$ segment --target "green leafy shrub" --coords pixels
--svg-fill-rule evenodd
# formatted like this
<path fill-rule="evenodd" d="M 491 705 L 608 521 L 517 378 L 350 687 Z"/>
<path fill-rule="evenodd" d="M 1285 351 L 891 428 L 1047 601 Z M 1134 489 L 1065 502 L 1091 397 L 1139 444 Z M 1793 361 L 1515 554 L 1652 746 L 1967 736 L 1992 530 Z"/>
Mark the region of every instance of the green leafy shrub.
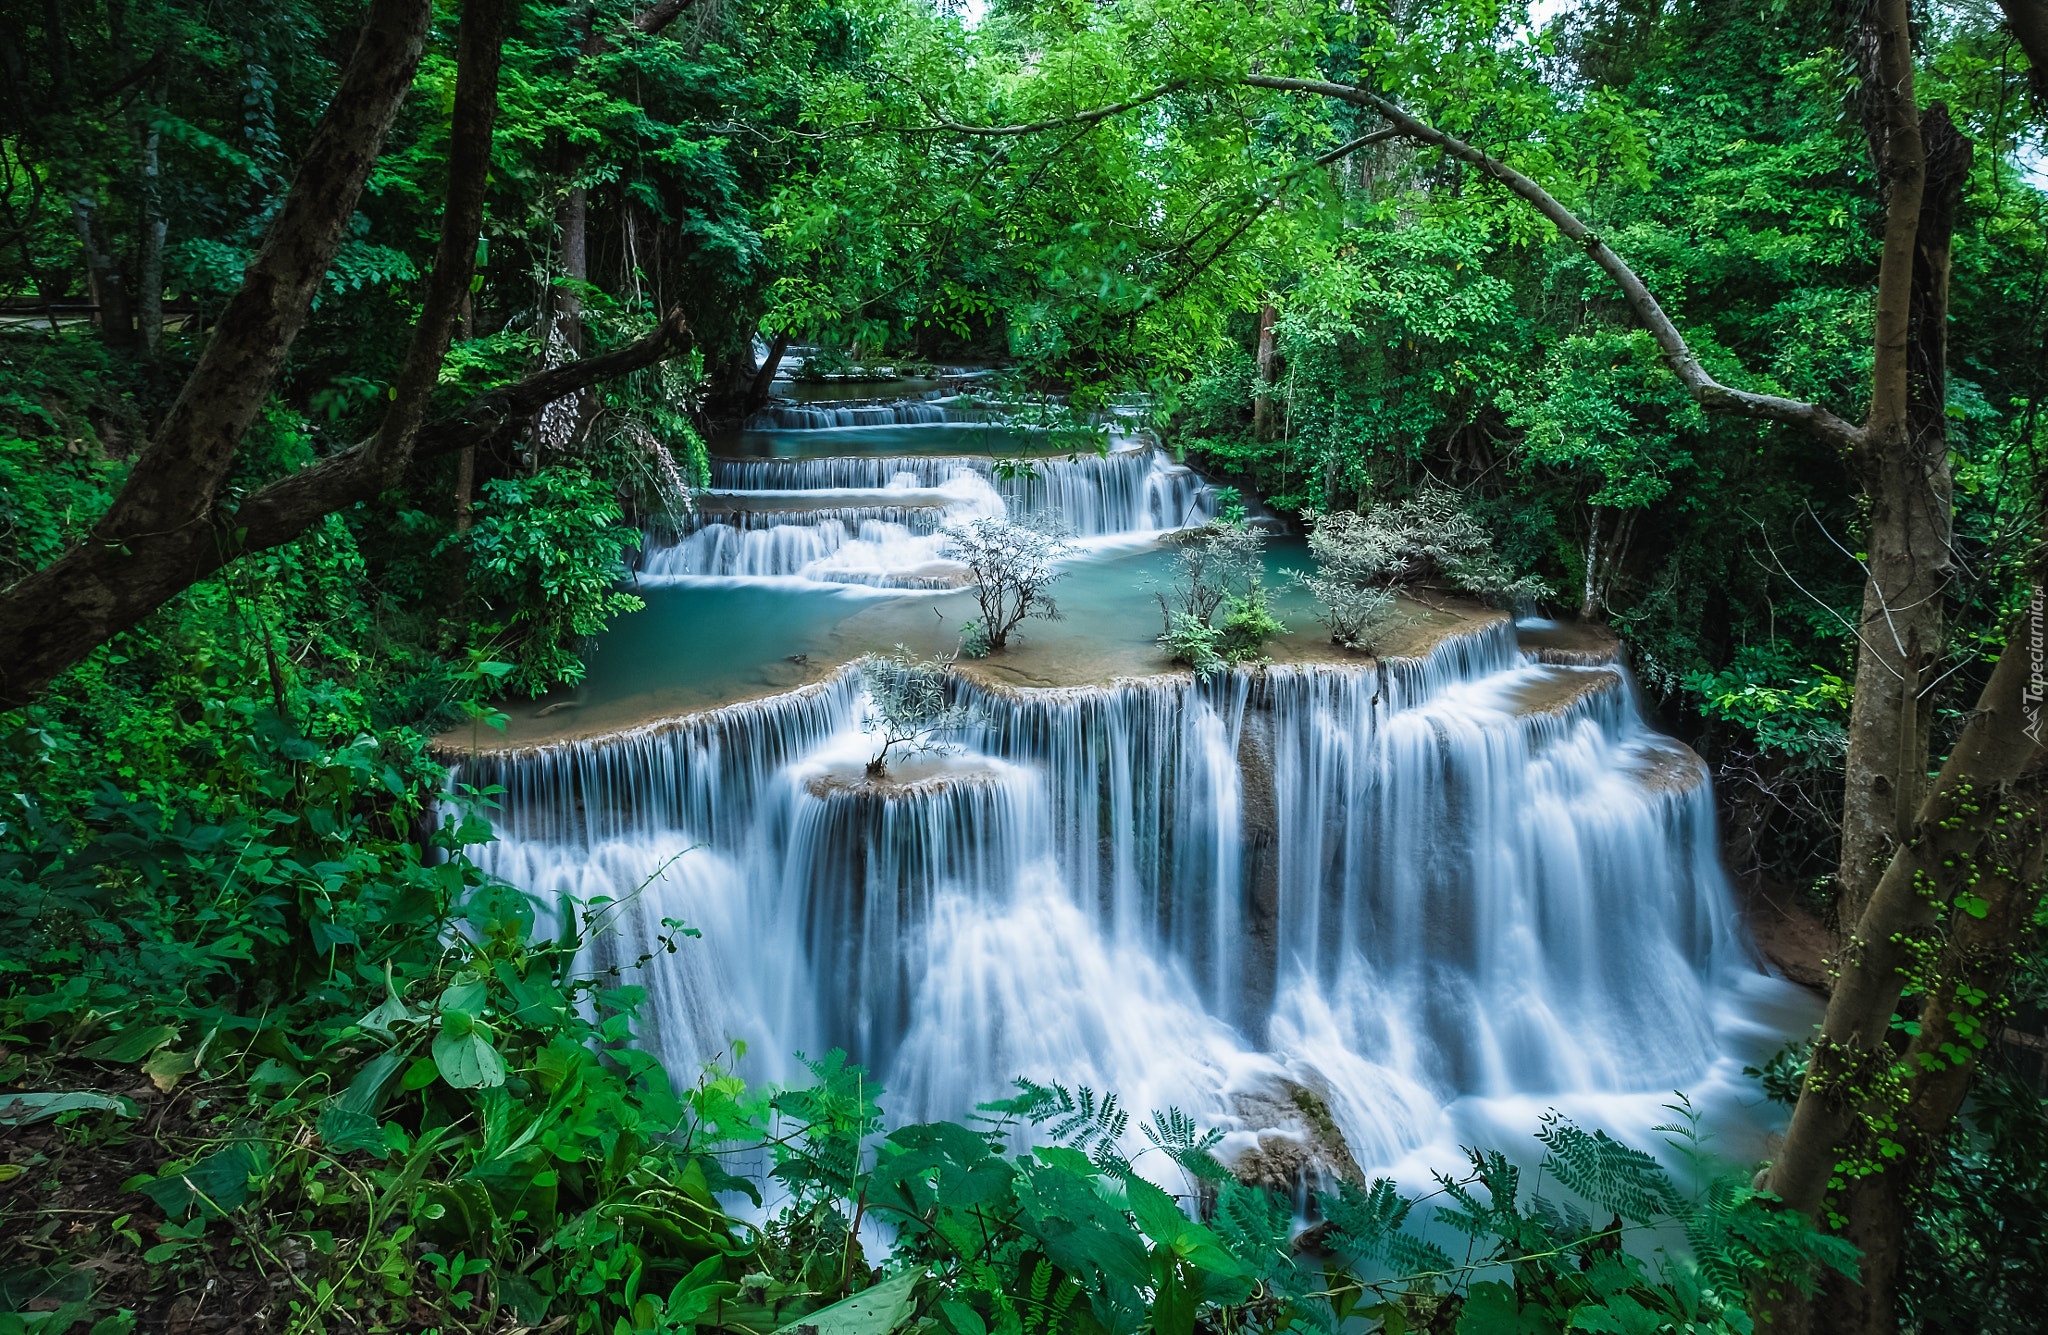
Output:
<path fill-rule="evenodd" d="M 546 469 L 530 478 L 496 479 L 483 486 L 474 527 L 461 540 L 470 555 L 471 589 L 501 619 L 484 628 L 515 666 L 505 685 L 529 696 L 581 680 L 585 669 L 578 655 L 583 641 L 603 630 L 613 616 L 641 609 L 645 603 L 616 586 L 627 574 L 624 553 L 639 546 L 639 532 L 626 525 L 610 485 L 576 468 Z"/>
<path fill-rule="evenodd" d="M 1242 522 L 1221 520 L 1175 536 L 1172 583 L 1153 590 L 1166 625 L 1158 641 L 1172 660 L 1190 666 L 1201 678 L 1235 665 L 1263 661 L 1265 643 L 1288 629 L 1271 614 L 1262 580 L 1265 534 Z"/>
<path fill-rule="evenodd" d="M 1362 514 L 1342 511 L 1310 517 L 1309 547 L 1318 567 L 1314 574 L 1296 576 L 1297 581 L 1325 606 L 1319 619 L 1331 630 L 1333 643 L 1369 650 L 1394 616 L 1393 589 L 1433 581 L 1502 605 L 1530 601 L 1549 591 L 1536 576 L 1516 576 L 1494 551 L 1492 537 L 1448 489 L 1430 487 L 1399 503 L 1377 506 Z"/>
<path fill-rule="evenodd" d="M 1700 711 L 1708 719 L 1731 724 L 1749 733 L 1758 748 L 1809 765 L 1836 765 L 1846 746 L 1851 684 L 1834 672 L 1814 665 L 1800 671 L 1781 649 L 1771 646 L 1745 646 L 1737 650 L 1726 670 L 1693 674 L 1685 684 L 1698 698 Z"/>

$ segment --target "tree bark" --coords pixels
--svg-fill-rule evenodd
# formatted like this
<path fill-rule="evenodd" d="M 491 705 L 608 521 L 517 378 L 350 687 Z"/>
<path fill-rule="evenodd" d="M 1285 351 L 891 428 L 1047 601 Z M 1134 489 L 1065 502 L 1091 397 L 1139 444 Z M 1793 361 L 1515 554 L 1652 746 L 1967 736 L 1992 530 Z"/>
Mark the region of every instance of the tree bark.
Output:
<path fill-rule="evenodd" d="M 2048 0 L 1997 0 L 2006 17 L 2009 29 L 2028 58 L 2031 89 L 2039 110 L 2048 111 Z"/>
<path fill-rule="evenodd" d="M 776 333 L 770 343 L 767 356 L 754 373 L 747 396 L 745 411 L 749 415 L 765 407 L 772 394 L 773 383 L 790 341 L 789 332 L 784 331 Z"/>
<path fill-rule="evenodd" d="M 2042 600 L 2037 581 L 2031 612 L 2012 633 L 1967 725 L 1916 815 L 1909 840 L 1896 852 L 1838 964 L 1840 976 L 1829 1000 L 1804 1086 L 1783 1144 L 1766 1177 L 1767 1186 L 1792 1208 L 1818 1216 L 1832 1184 L 1839 1147 L 1877 1098 L 1873 1092 L 1895 1059 L 1887 1041 L 1898 1000 L 1913 977 L 1939 908 L 1976 884 L 1980 870 L 2010 853 L 2001 852 L 2014 829 L 2015 803 L 2037 788 L 2044 758 L 2040 698 L 2033 683 L 2040 673 Z"/>
<path fill-rule="evenodd" d="M 164 84 L 159 80 L 148 98 L 138 98 L 135 132 L 138 143 L 138 179 L 141 210 L 141 227 L 138 250 L 135 312 L 137 341 L 146 354 L 153 357 L 160 348 L 163 329 L 164 256 L 169 226 L 163 210 L 160 159 L 160 132 L 149 112 L 161 110 L 165 96 Z"/>
<path fill-rule="evenodd" d="M 1863 444 L 1851 457 L 1869 504 L 1864 586 L 1847 748 L 1837 917 L 1845 932 L 1859 920 L 1916 808 L 1926 766 L 1921 697 L 1944 653 L 1945 594 L 1952 575 L 1950 483 L 1945 432 L 1945 339 L 1948 235 L 1923 248 L 1920 237 L 1923 208 L 1951 232 L 1953 206 L 1928 188 L 1928 158 L 1914 91 L 1907 0 L 1880 0 L 1871 13 L 1877 77 L 1865 80 L 1865 95 L 1875 103 L 1868 119 L 1886 207 L 1873 345 L 1872 397 Z M 1944 394 L 1915 413 L 1915 361 L 1920 362 L 1919 390 Z M 1924 310 L 1930 300 L 1938 303 L 1916 327 L 1916 306 Z"/>
<path fill-rule="evenodd" d="M 1257 384 L 1254 401 L 1254 437 L 1263 441 L 1271 438 L 1271 387 L 1278 378 L 1275 343 L 1275 326 L 1277 322 L 1277 306 L 1269 300 L 1262 305 L 1259 316 L 1256 362 Z"/>
<path fill-rule="evenodd" d="M 0 710 L 21 707 L 63 671 L 110 638 L 131 627 L 185 589 L 243 555 L 289 543 L 327 515 L 356 504 L 375 501 L 384 489 L 370 452 L 373 441 L 291 473 L 221 513 L 219 525 L 188 526 L 132 538 L 127 550 L 84 543 L 45 571 L 21 581 L 0 596 L 0 644 L 20 625 L 28 631 L 16 636 L 0 682 Z M 652 334 L 622 349 L 546 371 L 478 397 L 462 414 L 423 426 L 414 442 L 413 460 L 496 447 L 525 429 L 539 408 L 602 381 L 633 372 L 689 350 L 691 340 L 678 312 Z M 32 582 L 60 565 L 78 596 L 37 623 L 18 595 Z"/>
<path fill-rule="evenodd" d="M 94 318 L 107 344 L 125 351 L 133 344 L 133 317 L 120 270 L 105 245 L 97 217 L 97 191 L 93 184 L 70 68 L 70 42 L 61 0 L 44 0 L 43 24 L 47 59 L 51 78 L 50 107 L 53 114 L 44 124 L 70 182 L 65 191 L 69 218 L 80 245 L 88 289 L 95 308 Z"/>
<path fill-rule="evenodd" d="M 558 367 L 581 355 L 583 350 L 582 289 L 589 279 L 589 194 L 587 186 L 575 183 L 587 164 L 587 151 L 564 140 L 559 147 L 558 172 L 570 184 L 557 214 L 562 275 L 572 281 L 550 285 L 548 315 L 541 356 L 544 368 Z M 577 436 L 585 425 L 583 401 L 579 398 L 549 405 L 535 424 L 543 448 L 561 449 Z M 688 8 L 692 0 L 663 0 L 632 18 L 628 27 L 641 36 L 657 36 Z M 582 29 L 577 64 L 612 49 L 612 37 L 595 29 L 591 8 L 586 3 L 579 17 Z"/>
<path fill-rule="evenodd" d="M 1913 1033 L 1899 1062 L 1902 1107 L 1887 1137 L 1895 1146 L 1882 1172 L 1853 1179 L 1839 1193 L 1844 1236 L 1861 1250 L 1860 1284 L 1830 1274 L 1823 1283 L 1824 1301 L 1816 1305 L 1816 1328 L 1826 1335 L 1889 1335 L 1898 1330 L 1897 1277 L 1914 1195 L 1938 1170 L 1952 1125 L 1963 1104 L 1984 1051 L 1996 1040 L 2008 1001 L 2006 992 L 2041 899 L 2048 842 L 2043 820 L 2048 790 L 2038 765 L 2010 786 L 1975 861 L 1957 879 L 1962 883 Z M 1873 1158 L 1877 1148 L 1866 1134 L 1856 1152 Z"/>
<path fill-rule="evenodd" d="M 272 387 L 354 210 L 363 183 L 408 90 L 422 51 L 431 7 L 425 0 L 373 0 L 363 31 L 277 219 L 165 421 L 90 536 L 52 564 L 0 592 L 0 644 L 8 645 L 9 660 L 0 665 L 0 702 L 19 703 L 105 638 L 133 624 L 132 600 L 118 592 L 124 574 L 153 585 L 149 551 L 166 542 L 215 541 L 215 506 L 239 445 Z"/>

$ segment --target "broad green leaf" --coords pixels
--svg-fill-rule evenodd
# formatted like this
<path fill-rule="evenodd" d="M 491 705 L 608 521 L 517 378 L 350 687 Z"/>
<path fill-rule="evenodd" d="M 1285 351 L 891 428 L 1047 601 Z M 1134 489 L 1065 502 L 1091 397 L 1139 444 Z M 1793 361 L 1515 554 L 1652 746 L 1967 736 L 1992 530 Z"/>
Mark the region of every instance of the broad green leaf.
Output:
<path fill-rule="evenodd" d="M 173 1040 L 177 1033 L 176 1027 L 167 1025 L 156 1025 L 127 1029 L 101 1039 L 81 1050 L 77 1055 L 90 1059 L 126 1065 L 137 1063 L 154 1050 Z"/>
<path fill-rule="evenodd" d="M 459 1035 L 444 1031 L 435 1037 L 432 1047 L 433 1060 L 442 1077 L 452 1087 L 462 1089 L 499 1086 L 505 1082 L 507 1070 L 500 1054 L 481 1032 L 470 1029 Z"/>
<path fill-rule="evenodd" d="M 911 1270 L 890 1278 L 861 1293 L 807 1315 L 778 1329 L 774 1335 L 795 1335 L 800 1328 L 814 1327 L 817 1335 L 889 1335 L 907 1322 L 913 1311 L 913 1289 L 923 1275 L 922 1270 Z"/>
<path fill-rule="evenodd" d="M 181 1217 L 196 1209 L 209 1216 L 236 1210 L 251 1197 L 251 1178 L 268 1171 L 268 1156 L 257 1142 L 238 1142 L 194 1162 L 190 1167 L 140 1184 L 135 1188 L 152 1199 L 167 1214 Z"/>
<path fill-rule="evenodd" d="M 133 1118 L 139 1115 L 135 1105 L 126 1098 L 89 1092 L 36 1092 L 32 1093 L 0 1094 L 0 1125 L 22 1126 L 41 1121 L 66 1112 L 81 1110 L 103 1110 L 114 1111 L 125 1117 Z"/>
<path fill-rule="evenodd" d="M 199 1056 L 198 1051 L 182 1052 L 163 1047 L 153 1053 L 142 1067 L 144 1073 L 149 1076 L 158 1090 L 169 1093 L 182 1078 L 198 1070 Z"/>

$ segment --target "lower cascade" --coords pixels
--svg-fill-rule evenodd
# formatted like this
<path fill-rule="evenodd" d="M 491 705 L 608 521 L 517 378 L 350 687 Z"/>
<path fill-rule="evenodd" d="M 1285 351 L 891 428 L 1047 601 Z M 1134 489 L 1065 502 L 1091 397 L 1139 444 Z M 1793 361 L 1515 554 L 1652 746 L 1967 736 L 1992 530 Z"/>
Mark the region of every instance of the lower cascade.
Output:
<path fill-rule="evenodd" d="M 463 782 L 504 786 L 501 841 L 481 851 L 486 866 L 564 917 L 601 896 L 622 902 L 593 962 L 629 964 L 657 950 L 666 919 L 686 922 L 703 936 L 647 966 L 648 1036 L 679 1081 L 744 1040 L 751 1078 L 792 1079 L 794 1056 L 841 1048 L 881 1078 L 896 1121 L 961 1117 L 1021 1076 L 1113 1091 L 1136 1111 L 1174 1106 L 1255 1138 L 1294 1089 L 1312 1091 L 1358 1164 L 1383 1167 L 1448 1134 L 1445 1110 L 1471 1099 L 1546 1102 L 1667 1095 L 1727 1059 L 1716 1015 L 1758 981 L 1716 853 L 1711 795 L 1698 758 L 1646 725 L 1624 669 L 1534 662 L 1504 617 L 1451 636 L 1420 658 L 1145 677 L 1098 687 L 1024 690 L 955 675 L 974 720 L 950 751 L 895 763 L 887 781 L 865 781 L 864 690 L 857 665 L 811 687 L 602 738 L 490 753 L 466 763 Z"/>

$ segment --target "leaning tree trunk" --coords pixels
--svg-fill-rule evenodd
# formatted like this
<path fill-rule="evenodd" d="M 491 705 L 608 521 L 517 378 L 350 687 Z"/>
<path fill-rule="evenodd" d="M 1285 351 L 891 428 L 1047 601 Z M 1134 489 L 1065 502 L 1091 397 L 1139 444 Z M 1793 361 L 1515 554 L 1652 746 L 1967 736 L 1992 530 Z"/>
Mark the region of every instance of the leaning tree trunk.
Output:
<path fill-rule="evenodd" d="M 2036 572 L 2029 615 L 2015 626 L 1960 738 L 1916 814 L 1909 838 L 1895 854 L 1839 962 L 1840 975 L 1830 997 L 1802 1091 L 1782 1146 L 1768 1171 L 1766 1186 L 1792 1208 L 1818 1216 L 1836 1185 L 1838 1157 L 1863 1117 L 1891 1117 L 1899 1096 L 1891 1081 L 1898 1055 L 1889 1044 L 1894 1013 L 1907 984 L 1924 978 L 1940 909 L 1948 905 L 1968 919 L 1984 909 L 1983 928 L 1958 926 L 1958 937 L 1973 955 L 1986 948 L 2012 949 L 2010 934 L 1987 944 L 1979 938 L 2004 926 L 2004 917 L 1992 918 L 2002 883 L 2024 881 L 2010 869 L 2038 868 L 2040 853 L 2038 793 L 2048 752 L 2043 746 L 2042 703 L 2030 684 L 2040 670 L 2042 600 Z"/>
<path fill-rule="evenodd" d="M 1945 516 L 1949 505 L 1946 421 L 1946 336 L 1950 256 L 1955 208 L 1969 169 L 1972 143 L 1956 130 L 1943 105 L 1930 106 L 1922 122 L 1927 161 L 1927 185 L 1922 198 L 1913 289 L 1913 335 L 1908 358 L 1910 380 L 1909 413 L 1915 451 L 1928 492 L 1920 504 Z M 1942 1135 L 1909 1137 L 1905 1156 L 1892 1158 L 1884 1172 L 1852 1181 L 1841 1194 L 1842 1233 L 1863 1252 L 1858 1283 L 1832 1273 L 1824 1282 L 1825 1301 L 1815 1306 L 1816 1327 L 1830 1335 L 1871 1335 L 1896 1329 L 1896 1282 L 1911 1191 L 1927 1176 Z M 1900 796 L 1918 807 L 1932 713 L 1923 684 L 1898 730 Z M 1875 882 L 1841 904 L 1844 932 L 1854 928 Z M 1941 591 L 1929 593 L 1934 609 L 1926 619 L 1939 631 Z M 1911 812 L 1901 812 L 1893 832 L 1909 828 Z M 1932 661 L 1918 673 L 1923 680 L 1931 676 Z"/>
<path fill-rule="evenodd" d="M 408 90 L 422 52 L 431 6 L 424 0 L 375 0 L 332 103 L 313 134 L 294 184 L 237 293 L 228 301 L 205 351 L 158 431 L 89 537 L 52 564 L 0 591 L 0 709 L 23 702 L 61 671 L 162 602 L 132 596 L 135 589 L 155 583 L 153 547 L 213 533 L 216 501 L 244 436 L 267 399 L 355 209 L 361 189 Z"/>

